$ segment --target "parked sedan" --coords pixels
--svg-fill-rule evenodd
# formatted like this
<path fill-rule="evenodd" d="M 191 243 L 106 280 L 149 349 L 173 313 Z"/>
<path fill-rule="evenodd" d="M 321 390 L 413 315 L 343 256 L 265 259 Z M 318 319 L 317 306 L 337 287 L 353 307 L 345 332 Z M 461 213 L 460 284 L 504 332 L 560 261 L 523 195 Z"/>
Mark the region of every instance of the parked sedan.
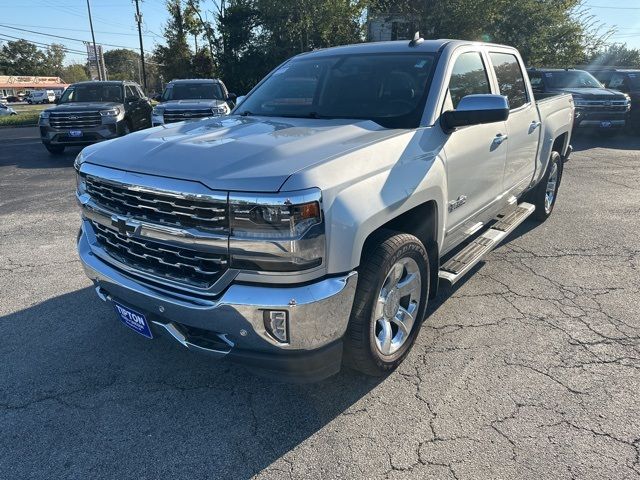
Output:
<path fill-rule="evenodd" d="M 13 109 L 9 107 L 5 104 L 4 103 L 0 103 L 0 116 L 18 115 L 17 114 L 17 112 Z"/>

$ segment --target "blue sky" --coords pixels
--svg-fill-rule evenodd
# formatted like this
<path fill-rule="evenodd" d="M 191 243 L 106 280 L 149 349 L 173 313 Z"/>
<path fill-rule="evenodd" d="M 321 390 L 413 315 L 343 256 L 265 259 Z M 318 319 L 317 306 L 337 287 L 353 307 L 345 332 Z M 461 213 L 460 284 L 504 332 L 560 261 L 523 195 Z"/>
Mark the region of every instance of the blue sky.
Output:
<path fill-rule="evenodd" d="M 84 50 L 83 43 L 76 40 L 90 40 L 86 3 L 86 0 L 25 0 L 21 2 L 13 2 L 2 0 L 0 4 L 0 42 L 19 37 L 44 44 L 61 43 L 71 50 Z M 135 7 L 132 0 L 91 0 L 92 11 L 97 43 L 116 45 L 138 50 L 138 38 L 134 17 Z M 640 48 L 640 0 L 586 0 L 585 5 L 604 27 L 614 27 L 618 30 L 610 40 L 627 43 L 630 47 Z M 155 44 L 163 41 L 160 37 L 167 18 L 163 0 L 145 0 L 140 3 L 144 19 L 144 42 L 146 51 L 152 50 Z M 69 51 L 66 62 L 85 62 L 85 56 Z M 215 0 L 203 0 L 202 4 L 210 11 L 215 8 Z M 58 35 L 69 39 L 56 38 L 50 35 Z M 105 45 L 105 49 L 117 48 Z M 32 30 L 28 32 L 16 29 Z"/>

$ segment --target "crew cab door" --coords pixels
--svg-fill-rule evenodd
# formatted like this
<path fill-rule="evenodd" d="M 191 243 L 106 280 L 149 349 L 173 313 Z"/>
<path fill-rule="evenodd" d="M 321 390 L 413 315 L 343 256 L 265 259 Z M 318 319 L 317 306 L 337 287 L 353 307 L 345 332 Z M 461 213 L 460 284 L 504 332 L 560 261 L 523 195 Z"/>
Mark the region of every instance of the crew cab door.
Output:
<path fill-rule="evenodd" d="M 131 85 L 125 85 L 125 97 L 127 112 L 130 118 L 132 130 L 135 131 L 144 127 L 142 124 L 142 115 L 143 115 L 140 95 L 138 94 L 137 90 Z"/>
<path fill-rule="evenodd" d="M 486 222 L 492 215 L 491 207 L 495 202 L 501 187 L 506 158 L 506 146 L 503 138 L 507 135 L 506 122 L 499 122 L 459 127 L 450 134 L 444 145 L 444 152 L 446 160 L 448 198 L 445 246 L 456 244 L 479 222 Z M 486 66 L 488 61 L 478 49 L 460 49 L 452 58 L 447 93 L 442 111 L 454 110 L 462 98 L 468 95 L 493 93 Z"/>
<path fill-rule="evenodd" d="M 535 170 L 537 149 L 541 130 L 541 125 L 538 111 L 534 102 L 532 93 L 527 86 L 525 79 L 523 67 L 519 58 L 512 50 L 493 49 L 489 50 L 489 57 L 500 94 L 508 97 L 510 112 L 507 121 L 507 131 L 508 139 L 505 143 L 507 156 L 504 172 L 502 190 L 505 195 L 512 196 L 518 196 L 523 190 L 529 186 Z"/>

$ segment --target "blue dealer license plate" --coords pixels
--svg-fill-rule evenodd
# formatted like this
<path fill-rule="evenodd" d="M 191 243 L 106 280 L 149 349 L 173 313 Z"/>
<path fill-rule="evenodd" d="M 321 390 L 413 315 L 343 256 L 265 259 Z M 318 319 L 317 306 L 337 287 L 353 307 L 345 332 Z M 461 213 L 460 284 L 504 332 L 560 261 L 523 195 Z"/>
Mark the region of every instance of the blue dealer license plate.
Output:
<path fill-rule="evenodd" d="M 69 136 L 72 137 L 78 138 L 83 136 L 83 132 L 80 130 L 70 130 L 69 132 Z"/>
<path fill-rule="evenodd" d="M 603 128 L 610 128 L 612 125 L 611 121 L 603 121 L 600 123 L 600 127 Z"/>
<path fill-rule="evenodd" d="M 119 304 L 114 302 L 115 309 L 124 324 L 138 333 L 152 340 L 153 337 L 146 318 L 141 314 Z"/>

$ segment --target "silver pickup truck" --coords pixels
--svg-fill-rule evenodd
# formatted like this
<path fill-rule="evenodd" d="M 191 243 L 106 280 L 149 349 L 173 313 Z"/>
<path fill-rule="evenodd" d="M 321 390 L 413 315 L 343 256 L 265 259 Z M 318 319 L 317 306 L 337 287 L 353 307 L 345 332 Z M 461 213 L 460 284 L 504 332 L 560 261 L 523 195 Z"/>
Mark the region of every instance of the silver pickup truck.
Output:
<path fill-rule="evenodd" d="M 528 216 L 541 221 L 551 215 L 568 155 L 574 111 L 571 95 L 562 95 L 536 102 L 521 58 L 515 48 L 464 41 L 416 39 L 410 42 L 371 43 L 333 48 L 297 55 L 274 70 L 241 100 L 229 116 L 161 126 L 85 148 L 76 159 L 77 195 L 83 219 L 78 239 L 79 256 L 101 299 L 112 304 L 122 322 L 148 339 L 164 333 L 189 349 L 239 361 L 285 380 L 317 380 L 338 372 L 343 363 L 370 375 L 381 375 L 395 368 L 409 352 L 439 285 L 455 283 Z"/>

